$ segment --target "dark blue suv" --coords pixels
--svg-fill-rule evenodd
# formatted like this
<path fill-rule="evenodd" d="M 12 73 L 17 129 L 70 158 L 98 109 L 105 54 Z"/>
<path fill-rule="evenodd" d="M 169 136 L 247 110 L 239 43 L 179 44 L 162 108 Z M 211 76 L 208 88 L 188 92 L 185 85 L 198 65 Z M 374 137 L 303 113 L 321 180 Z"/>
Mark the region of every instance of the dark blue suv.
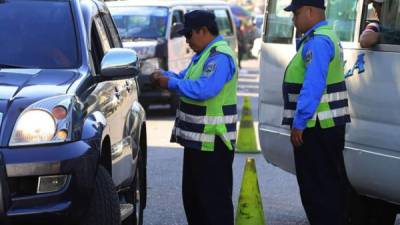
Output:
<path fill-rule="evenodd" d="M 142 224 L 143 213 L 146 203 L 146 136 L 145 113 L 138 101 L 137 75 L 139 71 L 137 54 L 132 50 L 123 49 L 118 34 L 105 3 L 89 0 L 0 0 L 0 203 L 0 224 L 34 224 L 57 223 L 95 225 Z"/>

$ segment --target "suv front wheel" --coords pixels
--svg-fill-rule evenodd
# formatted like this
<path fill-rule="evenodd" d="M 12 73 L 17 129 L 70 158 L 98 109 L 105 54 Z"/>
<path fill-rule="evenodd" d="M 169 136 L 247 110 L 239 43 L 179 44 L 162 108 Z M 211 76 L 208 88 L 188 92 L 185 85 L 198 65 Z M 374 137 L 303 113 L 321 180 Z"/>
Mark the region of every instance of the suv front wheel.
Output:
<path fill-rule="evenodd" d="M 94 190 L 93 195 L 89 204 L 89 208 L 86 215 L 84 219 L 83 225 L 120 225 L 120 208 L 118 195 L 115 189 L 113 181 L 110 175 L 107 170 L 103 167 L 99 165 L 97 172 L 95 180 L 95 186 Z"/>

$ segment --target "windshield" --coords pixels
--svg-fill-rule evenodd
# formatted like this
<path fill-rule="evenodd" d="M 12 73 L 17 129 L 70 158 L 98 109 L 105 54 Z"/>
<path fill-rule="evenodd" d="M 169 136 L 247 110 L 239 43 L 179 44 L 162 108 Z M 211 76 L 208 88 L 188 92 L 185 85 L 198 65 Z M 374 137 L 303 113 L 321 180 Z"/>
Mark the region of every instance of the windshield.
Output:
<path fill-rule="evenodd" d="M 122 40 L 143 38 L 148 39 L 155 39 L 161 37 L 165 37 L 167 23 L 168 17 L 168 9 L 164 7 L 110 7 L 110 10 Z"/>
<path fill-rule="evenodd" d="M 69 68 L 77 67 L 78 63 L 76 36 L 69 2 L 64 2 L 12 0 L 4 2 L 0 1 L 0 68 L 8 67 L 13 68 Z"/>

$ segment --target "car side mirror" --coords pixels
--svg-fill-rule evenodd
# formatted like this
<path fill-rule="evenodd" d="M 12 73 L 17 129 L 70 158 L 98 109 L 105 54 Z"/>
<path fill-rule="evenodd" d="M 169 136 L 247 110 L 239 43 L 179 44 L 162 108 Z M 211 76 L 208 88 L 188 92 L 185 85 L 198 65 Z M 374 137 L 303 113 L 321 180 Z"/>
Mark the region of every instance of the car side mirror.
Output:
<path fill-rule="evenodd" d="M 101 62 L 101 69 L 100 73 L 102 78 L 108 80 L 119 79 L 130 78 L 135 76 L 140 72 L 139 64 L 139 60 L 137 54 L 134 50 L 121 48 L 113 48 L 108 51 L 104 56 Z"/>
<path fill-rule="evenodd" d="M 184 27 L 185 26 L 181 23 L 175 23 L 172 25 L 171 32 L 171 38 L 181 37 L 182 35 L 178 33 L 178 31 L 183 29 Z"/>

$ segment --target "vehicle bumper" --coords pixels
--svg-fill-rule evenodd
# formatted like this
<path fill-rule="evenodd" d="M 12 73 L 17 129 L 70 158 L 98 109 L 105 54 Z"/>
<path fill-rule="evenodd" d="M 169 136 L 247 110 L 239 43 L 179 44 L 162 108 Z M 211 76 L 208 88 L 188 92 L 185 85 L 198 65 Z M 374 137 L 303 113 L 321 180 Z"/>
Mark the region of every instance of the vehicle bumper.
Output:
<path fill-rule="evenodd" d="M 2 187 L 2 197 L 4 205 L 3 213 L 0 216 L 5 221 L 21 220 L 28 219 L 31 221 L 35 218 L 46 218 L 46 220 L 63 221 L 74 221 L 78 220 L 87 207 L 93 186 L 99 155 L 94 143 L 83 141 L 77 141 L 79 142 L 65 143 L 58 145 L 19 147 L 13 149 L 7 148 L 0 148 L 3 161 L 0 165 L 0 168 L 5 176 L 0 179 L 7 184 Z M 45 176 L 67 176 L 66 182 L 61 185 L 56 191 L 43 193 L 37 193 L 39 177 Z"/>

